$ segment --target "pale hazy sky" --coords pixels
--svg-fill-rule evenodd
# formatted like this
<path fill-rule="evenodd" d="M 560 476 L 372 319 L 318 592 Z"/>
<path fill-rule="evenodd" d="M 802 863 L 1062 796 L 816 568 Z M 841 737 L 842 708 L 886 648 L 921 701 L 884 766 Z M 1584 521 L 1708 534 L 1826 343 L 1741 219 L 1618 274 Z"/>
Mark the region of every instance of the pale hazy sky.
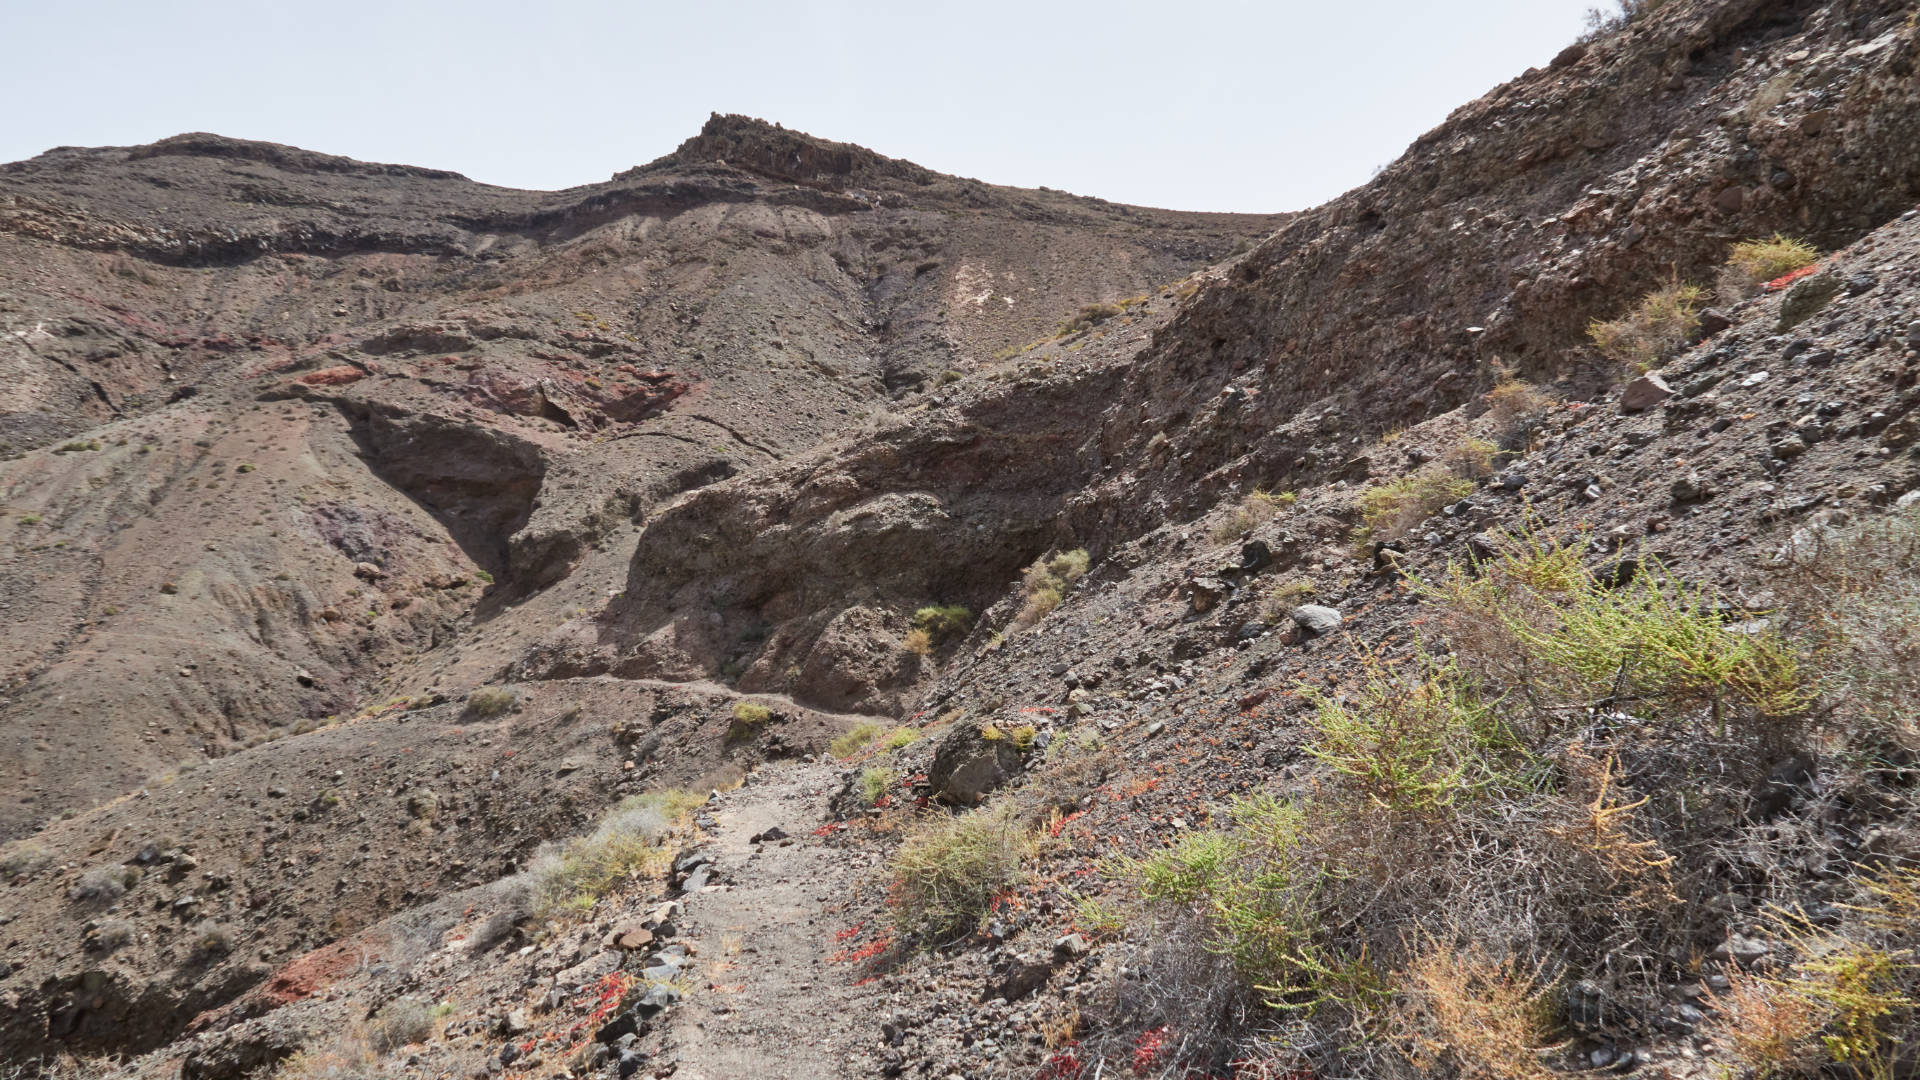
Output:
<path fill-rule="evenodd" d="M 363 158 L 453 169 L 489 183 L 548 189 L 595 181 L 668 152 L 715 111 L 744 113 L 986 182 L 1065 189 L 1124 202 L 1185 209 L 1272 211 L 1312 206 L 1361 182 L 1454 108 L 1552 55 L 1577 35 L 1590 0 L 1318 0 L 1139 2 L 777 0 L 364 2 L 0 0 L 0 39 L 8 43 L 0 70 L 0 162 L 28 157 L 58 145 L 128 145 L 196 129 Z"/>

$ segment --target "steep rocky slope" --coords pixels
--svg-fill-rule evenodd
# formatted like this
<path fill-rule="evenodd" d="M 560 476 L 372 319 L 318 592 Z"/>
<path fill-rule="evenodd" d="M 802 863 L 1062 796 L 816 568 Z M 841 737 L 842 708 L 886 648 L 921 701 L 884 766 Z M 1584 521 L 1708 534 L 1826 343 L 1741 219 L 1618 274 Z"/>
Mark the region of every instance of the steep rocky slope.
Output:
<path fill-rule="evenodd" d="M 1920 274 L 1913 6 L 1864 0 L 1670 0 L 1464 107 L 1367 186 L 1290 220 L 1189 218 L 946 179 L 861 151 L 723 117 L 672 156 L 585 191 L 538 196 L 475 189 L 451 177 L 188 138 L 189 153 L 115 152 L 96 171 L 218 151 L 242 169 L 298 170 L 309 193 L 349 175 L 448 211 L 383 219 L 379 209 L 208 210 L 160 230 L 140 225 L 156 193 L 84 196 L 115 209 L 111 230 L 12 195 L 28 278 L 137 252 L 141 273 L 255 274 L 218 236 L 369 272 L 370 288 L 313 293 L 386 308 L 373 327 L 237 373 L 200 342 L 176 352 L 199 392 L 163 406 L 129 399 L 165 376 L 54 352 L 35 386 L 126 416 L 84 433 L 100 450 L 34 451 L 7 466 L 16 536 L 13 558 L 34 662 L 8 704 L 65 768 L 75 713 L 152 691 L 101 669 L 221 687 L 212 617 L 166 607 L 203 596 L 282 651 L 284 699 L 228 692 L 232 740 L 308 713 L 363 716 L 224 756 L 9 847 L 8 1050 L 139 1051 L 135 1075 L 241 1076 L 293 1057 L 288 1074 L 733 1076 L 757 1062 L 798 1075 L 1051 1076 L 1473 1073 L 1486 1068 L 1433 1028 L 1326 1027 L 1358 1006 L 1269 1011 L 1200 944 L 1201 923 L 1144 905 L 1124 863 L 1231 827 L 1233 799 L 1263 794 L 1308 808 L 1344 782 L 1314 738 L 1315 695 L 1364 696 L 1375 665 L 1473 653 L 1437 630 L 1451 615 L 1416 585 L 1496 563 L 1507 532 L 1560 543 L 1605 583 L 1660 573 L 1708 590 L 1731 635 L 1805 630 L 1787 595 L 1808 551 L 1911 507 Z M 1857 706 L 1837 696 L 1753 745 L 1614 693 L 1533 753 L 1593 820 L 1541 818 L 1539 836 L 1630 828 L 1622 851 L 1673 855 L 1657 898 L 1615 865 L 1563 896 L 1518 873 L 1476 892 L 1443 875 L 1459 835 L 1525 854 L 1477 819 L 1329 880 L 1325 912 L 1366 890 L 1379 914 L 1344 922 L 1381 964 L 1451 926 L 1537 966 L 1553 1036 L 1486 1076 L 1607 1067 L 1701 1077 L 1754 1068 L 1734 1053 L 1746 975 L 1797 971 L 1766 906 L 1800 906 L 1835 926 L 1864 899 L 1859 868 L 1915 866 L 1909 745 L 1861 749 L 1821 726 Z M 1720 326 L 1623 401 L 1624 372 L 1586 346 L 1586 328 L 1672 280 L 1710 281 L 1732 242 L 1779 230 L 1832 252 L 1800 288 L 1722 299 Z M 616 793 L 736 782 L 655 838 L 668 862 L 573 911 L 532 919 L 517 896 L 539 840 L 586 831 Z M 972 933 L 927 950 L 882 863 L 944 823 L 1004 815 L 1038 840 Z M 1406 483 L 1449 492 L 1394 528 L 1391 548 L 1360 542 L 1368 500 Z M 226 539 L 264 529 L 221 580 L 149 564 L 168 548 Z M 377 282 L 401 235 L 422 276 L 467 274 L 455 309 Z M 1037 615 L 1020 574 L 1038 557 L 1082 547 L 1090 566 Z M 978 612 L 969 632 L 907 648 L 916 610 L 937 603 Z M 439 1001 L 446 1011 L 401 1053 L 374 1053 L 390 1016 Z M 487 681 L 511 687 L 521 712 L 483 719 L 450 700 Z M 275 600 L 269 571 L 302 576 L 306 550 L 328 553 L 307 600 Z M 1365 845 L 1408 824 L 1362 813 L 1323 831 Z M 89 875 L 127 865 L 143 871 L 124 896 L 89 895 Z M 861 721 L 906 729 L 856 749 L 822 750 Z M 207 721 L 210 704 L 176 688 L 179 731 Z M 58 373 L 86 362 L 103 388 L 89 399 Z M 1 176 L 9 184 L 88 152 L 58 152 Z M 1396 987 L 1390 1005 L 1431 1021 L 1433 1002 Z M 1275 234 L 1224 262 L 1239 231 Z M 205 947 L 206 920 L 245 943 Z M 1631 892 L 1636 924 L 1602 902 Z M 279 610 L 317 610 L 295 634 Z M 1514 401 L 1514 373 L 1545 387 Z"/>

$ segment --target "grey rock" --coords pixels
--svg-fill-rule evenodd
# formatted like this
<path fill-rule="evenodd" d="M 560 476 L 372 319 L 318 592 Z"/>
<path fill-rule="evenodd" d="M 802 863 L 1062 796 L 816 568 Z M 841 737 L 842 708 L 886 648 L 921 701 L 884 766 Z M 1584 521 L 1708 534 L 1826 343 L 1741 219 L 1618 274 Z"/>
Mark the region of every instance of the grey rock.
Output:
<path fill-rule="evenodd" d="M 1343 620 L 1340 612 L 1336 609 L 1318 605 L 1303 605 L 1293 609 L 1288 615 L 1300 629 L 1313 636 L 1323 635 L 1339 628 Z"/>
<path fill-rule="evenodd" d="M 1674 480 L 1670 487 L 1671 498 L 1676 503 L 1688 503 L 1700 501 L 1710 497 L 1712 492 L 1709 483 L 1696 472 L 1691 472 Z"/>
<path fill-rule="evenodd" d="M 1784 460 L 1791 460 L 1804 454 L 1809 448 L 1804 438 L 1798 434 L 1793 434 L 1779 440 L 1769 448 L 1774 457 Z"/>

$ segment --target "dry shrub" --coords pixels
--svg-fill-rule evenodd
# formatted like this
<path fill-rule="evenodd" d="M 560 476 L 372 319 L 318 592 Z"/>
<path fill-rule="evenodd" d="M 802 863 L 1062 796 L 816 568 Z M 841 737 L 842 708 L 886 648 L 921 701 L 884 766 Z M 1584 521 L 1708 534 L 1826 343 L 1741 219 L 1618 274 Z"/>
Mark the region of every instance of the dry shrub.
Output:
<path fill-rule="evenodd" d="M 1780 984 L 1735 969 L 1729 989 L 1710 998 L 1718 1018 L 1713 1028 L 1716 1040 L 1725 1043 L 1732 1058 L 1756 1080 L 1811 1075 L 1828 1059 L 1819 1037 L 1832 1011 Z"/>
<path fill-rule="evenodd" d="M 915 655 L 924 657 L 932 655 L 934 651 L 934 644 L 932 636 L 925 630 L 916 628 L 909 631 L 902 643 L 902 647 L 908 652 Z"/>
<path fill-rule="evenodd" d="M 920 821 L 899 847 L 891 862 L 891 895 L 896 923 L 903 932 L 928 944 L 941 944 L 974 932 L 986 917 L 995 899 L 1018 883 L 1023 877 L 1023 863 L 1037 851 L 1036 835 L 1019 821 L 1011 800 L 994 807 L 951 816 L 941 814 Z"/>
<path fill-rule="evenodd" d="M 1290 507 L 1298 500 L 1293 492 L 1271 493 L 1257 490 L 1243 498 L 1209 533 L 1216 544 L 1230 543 L 1242 539 L 1275 516 L 1280 510 Z"/>
<path fill-rule="evenodd" d="M 38 842 L 27 840 L 9 846 L 0 856 L 0 880 L 31 877 L 56 862 L 51 852 Z"/>
<path fill-rule="evenodd" d="M 1362 524 L 1353 537 L 1356 546 L 1363 548 L 1375 543 L 1400 539 L 1410 533 L 1413 528 L 1449 504 L 1471 494 L 1473 487 L 1471 482 L 1438 471 L 1423 471 L 1409 474 L 1367 489 L 1361 493 L 1356 502 Z"/>
<path fill-rule="evenodd" d="M 1490 391 L 1483 395 L 1488 407 L 1488 414 L 1501 440 L 1514 441 L 1531 429 L 1557 402 L 1554 395 L 1536 386 L 1504 374 Z"/>
<path fill-rule="evenodd" d="M 378 1012 L 368 1026 L 368 1042 L 374 1051 L 384 1056 L 411 1044 L 422 1043 L 433 1037 L 436 1019 L 432 1005 L 417 998 L 401 997 L 390 1002 Z"/>
<path fill-rule="evenodd" d="M 1538 971 L 1524 969 L 1512 960 L 1493 960 L 1479 944 L 1460 950 L 1430 945 L 1409 964 L 1400 980 L 1404 1029 L 1400 1039 L 1412 1062 L 1425 1073 L 1444 1063 L 1452 1074 L 1467 1080 L 1546 1080 L 1556 1074 L 1542 1063 L 1543 1055 L 1554 1049 L 1552 1007 Z"/>
<path fill-rule="evenodd" d="M 1589 337 L 1604 356 L 1636 371 L 1645 371 L 1676 355 L 1686 347 L 1698 329 L 1704 290 L 1695 285 L 1675 284 L 1647 294 L 1629 311 L 1610 321 L 1594 320 L 1589 327 Z"/>
<path fill-rule="evenodd" d="M 1779 594 L 1794 628 L 1809 641 L 1810 664 L 1823 692 L 1837 707 L 1836 720 L 1848 729 L 1848 742 L 1870 757 L 1869 766 L 1920 751 L 1916 717 L 1920 717 L 1920 508 L 1910 508 L 1867 520 L 1844 530 L 1812 528 L 1798 534 L 1785 550 L 1777 580 Z"/>
<path fill-rule="evenodd" d="M 1495 457 L 1499 450 L 1498 445 L 1490 440 L 1475 438 L 1467 438 L 1450 448 L 1442 457 L 1443 464 L 1455 475 L 1464 479 L 1476 481 L 1489 477 L 1494 469 Z"/>
<path fill-rule="evenodd" d="M 1084 548 L 1044 556 L 1029 567 L 1023 578 L 1024 602 L 1014 621 L 1017 627 L 1031 627 L 1056 608 L 1072 585 L 1085 575 L 1090 563 L 1089 554 Z"/>
<path fill-rule="evenodd" d="M 516 695 L 511 689 L 496 687 L 484 687 L 472 691 L 467 698 L 464 711 L 466 717 L 470 719 L 489 719 L 499 717 L 513 710 L 519 702 Z"/>

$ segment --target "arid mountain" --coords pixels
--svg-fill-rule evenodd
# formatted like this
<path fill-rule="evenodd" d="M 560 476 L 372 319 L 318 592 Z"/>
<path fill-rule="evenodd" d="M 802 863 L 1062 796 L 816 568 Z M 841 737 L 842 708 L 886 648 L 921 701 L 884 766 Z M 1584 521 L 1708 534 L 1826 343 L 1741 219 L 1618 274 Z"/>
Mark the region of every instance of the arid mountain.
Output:
<path fill-rule="evenodd" d="M 615 539 L 664 498 L 807 451 L 935 385 L 993 365 L 994 353 L 1044 336 L 1084 304 L 1136 295 L 1191 273 L 1284 219 L 1170 213 L 970 182 L 738 117 L 718 117 L 674 154 L 597 186 L 547 194 L 491 189 L 446 172 L 359 162 L 198 134 L 125 150 L 59 150 L 0 170 L 0 343 L 11 371 L 0 434 L 17 452 L 0 477 L 6 507 L 4 759 L 18 781 L 0 805 L 0 829 L 14 836 L 55 814 L 135 789 L 149 776 L 275 734 L 423 692 L 461 692 L 515 654 L 508 642 L 617 590 Z"/>
<path fill-rule="evenodd" d="M 128 150 L 62 150 L 0 170 L 1 302 L 14 387 L 0 488 L 10 680 L 0 719 L 19 793 L 7 804 L 0 1046 L 15 1057 L 129 1055 L 128 1076 L 359 1076 L 1482 1077 L 1527 1080 L 1604 1068 L 1684 1077 L 1907 1074 L 1920 985 L 1920 824 L 1913 819 L 1914 549 L 1920 542 L 1920 85 L 1913 4 L 1878 0 L 1665 0 L 1466 105 L 1363 188 L 1295 216 L 1186 215 L 978 184 L 741 118 L 719 117 L 672 155 L 593 187 L 543 195 L 204 135 Z"/>

